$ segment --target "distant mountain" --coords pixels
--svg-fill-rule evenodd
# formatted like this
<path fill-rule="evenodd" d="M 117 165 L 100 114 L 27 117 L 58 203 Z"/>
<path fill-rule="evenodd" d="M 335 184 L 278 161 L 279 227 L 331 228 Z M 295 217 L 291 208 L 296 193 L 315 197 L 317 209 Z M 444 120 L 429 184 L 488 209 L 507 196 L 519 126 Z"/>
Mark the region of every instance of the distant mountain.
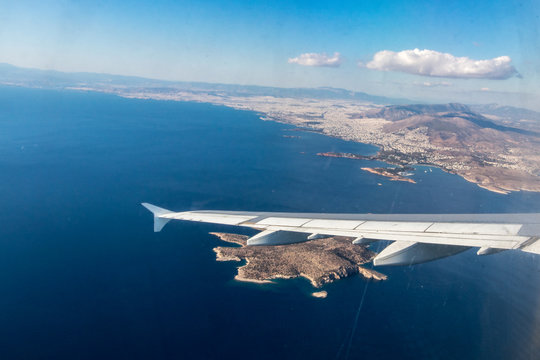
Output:
<path fill-rule="evenodd" d="M 192 83 L 177 83 L 182 85 L 193 84 L 197 90 L 205 89 L 212 91 L 225 91 L 228 95 L 247 96 L 272 96 L 277 97 L 300 98 L 325 99 L 336 99 L 355 100 L 380 104 L 403 104 L 411 102 L 405 99 L 387 98 L 387 97 L 371 95 L 363 92 L 357 92 L 344 89 L 324 87 L 318 88 L 282 88 L 258 86 L 234 85 L 214 84 Z"/>
<path fill-rule="evenodd" d="M 405 165 L 410 165 L 415 163 L 434 164 L 447 171 L 455 173 L 489 190 L 504 193 L 517 190 L 540 191 L 537 149 L 540 144 L 540 132 L 535 132 L 528 129 L 507 126 L 489 119 L 482 115 L 471 110 L 468 106 L 460 104 L 389 106 L 372 112 L 369 117 L 389 119 L 382 127 L 382 132 L 395 139 L 393 143 L 386 145 L 393 150 L 379 152 L 377 159 Z M 429 146 L 425 144 L 426 138 Z"/>
<path fill-rule="evenodd" d="M 465 105 L 457 103 L 450 103 L 448 104 L 428 104 L 430 105 L 422 104 L 405 105 L 393 106 L 387 106 L 381 109 L 378 109 L 368 112 L 368 117 L 378 117 L 393 121 L 401 120 L 416 115 L 434 114 L 444 112 L 462 112 L 469 113 L 471 112 L 470 108 Z"/>
<path fill-rule="evenodd" d="M 508 106 L 502 106 L 495 104 L 488 104 L 486 105 L 470 105 L 470 108 L 479 113 L 480 113 L 494 121 L 509 126 L 513 126 L 526 129 L 533 131 L 540 132 L 540 112 L 538 112 L 526 109 Z"/>
<path fill-rule="evenodd" d="M 229 96 L 267 96 L 297 98 L 330 99 L 339 99 L 354 100 L 379 104 L 403 104 L 411 102 L 405 99 L 400 99 L 371 95 L 366 93 L 328 87 L 314 88 L 284 88 L 248 85 L 220 84 L 197 82 L 185 82 L 150 79 L 139 77 L 80 72 L 76 73 L 69 73 L 50 70 L 45 70 L 22 68 L 4 63 L 0 65 L 0 84 L 6 84 L 24 86 L 46 88 L 89 87 L 98 87 L 102 90 L 107 87 L 119 87 L 148 88 L 165 91 L 176 90 L 184 90 L 194 92 L 203 92 L 213 95 L 225 94 Z"/>
<path fill-rule="evenodd" d="M 484 114 L 492 115 L 507 118 L 513 118 L 517 120 L 521 119 L 525 119 L 534 120 L 540 121 L 540 112 L 538 112 L 531 110 L 509 106 L 503 106 L 496 104 L 487 104 L 485 105 L 469 105 L 470 108 L 477 112 Z"/>
<path fill-rule="evenodd" d="M 472 113 L 482 114 L 495 124 L 540 132 L 540 113 L 526 109 L 493 104 L 483 105 L 466 105 L 454 103 L 446 104 L 414 104 L 410 105 L 412 101 L 401 98 L 391 98 L 343 89 L 329 87 L 311 88 L 284 88 L 249 85 L 219 84 L 213 83 L 170 81 L 144 78 L 142 77 L 80 72 L 73 73 L 17 67 L 6 63 L 0 63 L 0 84 L 56 89 L 75 88 L 87 88 L 99 91 L 114 92 L 119 89 L 126 91 L 150 90 L 154 92 L 170 93 L 176 91 L 185 91 L 220 96 L 236 96 L 240 97 L 267 96 L 286 98 L 331 99 L 339 99 L 371 103 L 382 105 L 393 105 L 365 114 L 370 117 L 381 117 L 394 121 L 407 118 L 415 115 L 445 112 Z"/>
<path fill-rule="evenodd" d="M 0 63 L 0 83 L 9 83 L 24 86 L 31 86 L 51 88 L 63 88 L 73 86 L 87 85 L 108 84 L 136 86 L 145 86 L 154 84 L 167 83 L 163 81 L 146 79 L 137 77 L 82 72 L 70 73 L 51 70 L 44 70 L 18 67 L 8 64 Z"/>
<path fill-rule="evenodd" d="M 406 128 L 411 129 L 423 126 L 428 128 L 431 133 L 440 132 L 460 134 L 462 138 L 468 138 L 470 134 L 482 129 L 491 129 L 503 132 L 512 132 L 527 135 L 540 136 L 538 132 L 518 126 L 509 126 L 495 122 L 479 113 L 472 111 L 470 107 L 466 105 L 457 103 L 450 103 L 446 104 L 422 104 L 387 106 L 380 109 L 375 109 L 367 112 L 365 116 L 373 118 L 383 118 L 391 121 L 395 123 L 386 128 L 390 131 L 396 131 L 402 128 Z"/>

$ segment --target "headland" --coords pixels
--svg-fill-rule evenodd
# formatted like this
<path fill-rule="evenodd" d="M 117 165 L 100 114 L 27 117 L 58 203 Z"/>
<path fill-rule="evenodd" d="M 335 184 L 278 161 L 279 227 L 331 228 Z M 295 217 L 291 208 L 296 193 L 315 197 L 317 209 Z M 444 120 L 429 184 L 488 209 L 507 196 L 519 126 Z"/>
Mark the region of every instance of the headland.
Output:
<path fill-rule="evenodd" d="M 319 288 L 328 283 L 350 276 L 359 274 L 367 279 L 380 280 L 386 280 L 387 276 L 371 269 L 360 266 L 370 262 L 376 254 L 363 245 L 353 245 L 351 239 L 342 237 L 330 237 L 302 243 L 280 246 L 247 246 L 247 236 L 227 233 L 211 233 L 223 241 L 240 245 L 240 247 L 218 247 L 214 248 L 218 261 L 247 261 L 244 265 L 238 268 L 238 272 L 234 279 L 241 281 L 247 281 L 259 283 L 267 283 L 274 279 L 286 279 L 300 277 L 307 278 L 314 287 Z"/>

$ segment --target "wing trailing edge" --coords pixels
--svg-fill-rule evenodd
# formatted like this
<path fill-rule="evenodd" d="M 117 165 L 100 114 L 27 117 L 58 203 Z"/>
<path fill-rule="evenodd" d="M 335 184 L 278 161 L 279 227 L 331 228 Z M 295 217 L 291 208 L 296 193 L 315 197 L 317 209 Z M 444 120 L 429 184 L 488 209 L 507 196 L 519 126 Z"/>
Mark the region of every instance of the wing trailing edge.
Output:
<path fill-rule="evenodd" d="M 379 214 L 328 214 L 216 211 L 206 210 L 198 211 L 175 212 L 147 203 L 141 203 L 154 215 L 154 231 L 158 232 L 171 220 L 183 220 L 254 228 L 262 231 L 248 240 L 248 245 L 263 246 L 284 245 L 313 240 L 330 236 L 342 236 L 354 238 L 353 244 L 366 245 L 379 239 L 393 242 L 377 255 L 374 260 L 374 265 L 407 265 L 430 261 L 456 254 L 472 247 L 478 248 L 477 255 L 490 255 L 506 250 L 518 250 L 540 255 L 540 214 Z"/>

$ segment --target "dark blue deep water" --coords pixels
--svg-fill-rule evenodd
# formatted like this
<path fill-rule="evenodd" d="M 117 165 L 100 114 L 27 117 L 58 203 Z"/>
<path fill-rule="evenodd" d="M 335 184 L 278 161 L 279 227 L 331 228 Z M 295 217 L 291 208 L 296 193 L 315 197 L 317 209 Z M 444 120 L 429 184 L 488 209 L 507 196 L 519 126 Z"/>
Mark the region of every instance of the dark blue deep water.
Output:
<path fill-rule="evenodd" d="M 540 212 L 540 194 L 516 193 L 506 196 L 492 193 L 437 169 L 419 168 L 414 176 L 419 184 L 395 183 L 359 170 L 369 162 L 316 157 L 315 153 L 323 151 L 373 153 L 376 148 L 304 132 L 290 132 L 290 126 L 259 120 L 257 114 L 203 104 L 133 100 L 100 94 L 5 88 L 0 88 L 0 359 L 372 359 L 540 359 L 540 258 L 519 251 L 478 258 L 473 250 L 445 260 L 409 267 L 379 268 L 390 277 L 386 282 L 368 282 L 356 276 L 327 286 L 328 299 L 313 299 L 308 281 L 297 279 L 264 286 L 234 282 L 236 263 L 216 262 L 212 248 L 220 244 L 208 231 L 234 231 L 230 227 L 172 221 L 161 233 L 153 234 L 151 214 L 138 204 L 144 200 L 174 210 L 203 209 L 327 212 Z"/>

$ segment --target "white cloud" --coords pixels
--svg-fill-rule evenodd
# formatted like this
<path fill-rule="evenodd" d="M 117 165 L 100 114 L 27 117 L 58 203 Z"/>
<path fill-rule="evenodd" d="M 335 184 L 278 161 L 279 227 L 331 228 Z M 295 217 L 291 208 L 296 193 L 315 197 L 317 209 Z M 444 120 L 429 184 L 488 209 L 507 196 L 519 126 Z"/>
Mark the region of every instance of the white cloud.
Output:
<path fill-rule="evenodd" d="M 480 91 L 487 92 L 491 91 L 491 89 L 487 87 L 484 87 L 480 89 Z"/>
<path fill-rule="evenodd" d="M 454 85 L 450 82 L 444 81 L 434 81 L 436 82 L 430 81 L 420 82 L 422 83 L 415 82 L 414 84 L 418 86 L 431 87 L 448 87 Z"/>
<path fill-rule="evenodd" d="M 501 56 L 496 58 L 485 60 L 474 60 L 467 57 L 456 57 L 447 53 L 443 53 L 432 50 L 423 50 L 416 49 L 397 52 L 386 50 L 380 51 L 375 54 L 372 60 L 365 65 L 359 63 L 359 66 L 364 66 L 370 69 L 384 71 L 396 71 L 425 76 L 455 78 L 498 79 L 505 79 L 515 76 L 519 76 L 518 72 L 511 64 L 511 58 L 507 56 Z"/>
<path fill-rule="evenodd" d="M 331 56 L 330 56 L 325 53 L 305 53 L 293 58 L 288 58 L 288 63 L 301 65 L 304 66 L 330 67 L 339 67 L 342 61 L 341 58 L 340 53 L 336 52 Z"/>

